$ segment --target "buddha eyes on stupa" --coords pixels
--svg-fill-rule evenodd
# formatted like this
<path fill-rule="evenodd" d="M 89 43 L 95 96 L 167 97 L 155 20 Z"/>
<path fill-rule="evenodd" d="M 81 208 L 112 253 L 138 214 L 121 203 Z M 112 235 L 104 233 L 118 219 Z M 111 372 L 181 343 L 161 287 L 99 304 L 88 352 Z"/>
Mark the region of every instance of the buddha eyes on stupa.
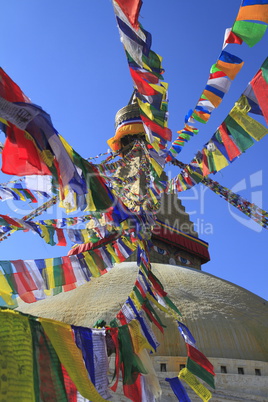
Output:
<path fill-rule="evenodd" d="M 191 261 L 185 258 L 178 255 L 177 257 L 178 261 L 182 263 L 184 265 L 193 265 Z"/>
<path fill-rule="evenodd" d="M 153 249 L 158 253 L 162 255 L 167 255 L 168 253 L 168 251 L 157 246 L 153 246 Z"/>

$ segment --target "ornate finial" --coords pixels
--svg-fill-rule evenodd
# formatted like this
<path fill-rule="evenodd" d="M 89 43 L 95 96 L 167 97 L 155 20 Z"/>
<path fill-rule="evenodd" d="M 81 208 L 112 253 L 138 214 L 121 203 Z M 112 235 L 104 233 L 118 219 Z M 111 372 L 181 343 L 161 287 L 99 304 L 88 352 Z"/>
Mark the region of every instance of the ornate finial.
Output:
<path fill-rule="evenodd" d="M 145 136 L 143 124 L 140 115 L 140 109 L 136 101 L 132 97 L 131 101 L 133 102 L 122 108 L 116 113 L 115 120 L 115 129 L 116 131 L 114 136 L 106 142 L 114 152 L 119 151 L 123 147 L 134 141 L 134 140 Z"/>

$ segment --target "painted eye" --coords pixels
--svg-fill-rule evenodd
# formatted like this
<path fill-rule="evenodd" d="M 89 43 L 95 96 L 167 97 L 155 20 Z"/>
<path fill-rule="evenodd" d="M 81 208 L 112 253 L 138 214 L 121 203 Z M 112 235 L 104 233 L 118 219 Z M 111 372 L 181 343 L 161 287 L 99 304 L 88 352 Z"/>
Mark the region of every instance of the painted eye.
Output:
<path fill-rule="evenodd" d="M 177 259 L 184 265 L 192 265 L 192 262 L 189 260 L 183 257 L 179 256 L 177 256 Z"/>
<path fill-rule="evenodd" d="M 161 255 L 167 255 L 167 251 L 157 246 L 153 246 L 153 249 L 158 253 Z"/>

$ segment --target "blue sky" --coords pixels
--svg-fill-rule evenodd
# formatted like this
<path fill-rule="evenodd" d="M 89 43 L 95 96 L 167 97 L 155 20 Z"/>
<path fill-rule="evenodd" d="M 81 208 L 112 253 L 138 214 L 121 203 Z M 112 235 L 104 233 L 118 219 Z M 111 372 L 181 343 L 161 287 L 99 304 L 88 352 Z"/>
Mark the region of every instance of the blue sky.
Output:
<path fill-rule="evenodd" d="M 111 0 L 92 0 L 62 1 L 10 0 L 2 4 L 1 66 L 32 100 L 50 114 L 55 127 L 82 157 L 94 156 L 107 150 L 106 140 L 114 135 L 114 117 L 117 111 L 128 103 L 133 88 L 126 60 L 115 22 Z M 177 130 L 183 128 L 185 114 L 194 107 L 205 86 L 211 65 L 215 63 L 221 51 L 225 29 L 233 25 L 241 0 L 212 0 L 184 2 L 176 0 L 144 0 L 140 20 L 146 30 L 152 33 L 153 39 L 152 49 L 163 57 L 164 77 L 169 84 L 169 125 L 175 138 Z M 200 186 L 179 195 L 201 237 L 210 244 L 211 261 L 203 266 L 203 270 L 244 287 L 268 300 L 267 258 L 265 253 L 267 242 L 267 232 L 210 191 Z M 268 209 L 268 171 L 266 162 L 268 135 L 230 165 L 212 177 L 226 187 L 232 188 L 242 196 L 264 208 Z M 242 58 L 246 62 L 219 108 L 215 110 L 209 122 L 205 125 L 197 124 L 200 131 L 185 147 L 178 157 L 185 163 L 189 162 L 197 151 L 202 148 L 228 113 L 266 57 L 267 35 L 253 49 L 247 46 L 229 45 L 226 50 Z M 47 246 L 40 238 L 30 233 L 16 233 L 0 244 L 0 259 L 25 259 L 54 257 L 67 254 L 65 248 Z M 0 203 L 1 212 L 20 217 L 31 210 L 31 206 L 20 203 Z M 46 217 L 62 217 L 62 210 L 48 210 Z M 1 174 L 0 182 L 4 183 L 14 178 Z M 172 176 L 178 173 L 176 169 L 166 166 Z M 4 142 L 4 136 L 0 134 L 0 141 Z"/>

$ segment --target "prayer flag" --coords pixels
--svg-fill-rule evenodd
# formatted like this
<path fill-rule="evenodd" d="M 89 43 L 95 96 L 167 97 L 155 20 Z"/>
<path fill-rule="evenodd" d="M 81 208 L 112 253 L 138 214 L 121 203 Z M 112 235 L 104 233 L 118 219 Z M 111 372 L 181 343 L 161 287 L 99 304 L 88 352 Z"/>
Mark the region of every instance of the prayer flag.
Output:
<path fill-rule="evenodd" d="M 173 377 L 175 378 L 166 378 L 165 381 L 167 381 L 170 385 L 174 393 L 180 402 L 191 402 L 190 398 L 188 396 L 186 391 L 178 377 Z"/>
<path fill-rule="evenodd" d="M 248 21 L 235 21 L 235 22 L 232 28 L 232 32 L 243 40 L 250 47 L 252 47 L 260 41 L 264 35 L 267 29 L 267 25 L 261 24 L 256 23 Z"/>
<path fill-rule="evenodd" d="M 214 375 L 213 375 L 210 373 L 200 365 L 188 357 L 186 366 L 190 372 L 198 377 L 204 381 L 213 388 L 215 389 Z"/>
<path fill-rule="evenodd" d="M 220 55 L 218 60 L 216 63 L 216 68 L 226 73 L 227 76 L 232 80 L 234 79 L 242 67 L 244 63 L 240 58 L 229 53 L 223 50 Z"/>
<path fill-rule="evenodd" d="M 244 0 L 236 18 L 237 21 L 242 21 L 246 20 L 253 21 L 260 21 L 264 22 L 268 25 L 268 4 L 266 1 L 254 0 L 250 1 Z"/>
<path fill-rule="evenodd" d="M 262 70 L 259 70 L 258 72 L 253 78 L 250 83 L 256 97 L 259 105 L 265 118 L 267 125 L 268 123 L 268 102 L 267 104 L 268 98 L 268 85 L 264 77 L 263 76 Z"/>
<path fill-rule="evenodd" d="M 186 343 L 187 348 L 187 352 L 188 356 L 189 357 L 213 375 L 215 375 L 214 368 L 213 366 L 202 352 L 201 352 L 193 346 L 188 343 Z"/>
<path fill-rule="evenodd" d="M 142 1 L 140 0 L 117 0 L 113 2 L 115 2 L 118 4 L 128 19 L 132 26 L 136 29 L 139 27 L 138 20 L 139 13 L 142 5 Z"/>
<path fill-rule="evenodd" d="M 178 376 L 179 378 L 184 380 L 193 390 L 201 399 L 205 402 L 209 401 L 212 397 L 212 395 L 210 391 L 202 385 L 192 373 L 186 368 L 185 368 L 180 371 L 180 372 Z"/>

